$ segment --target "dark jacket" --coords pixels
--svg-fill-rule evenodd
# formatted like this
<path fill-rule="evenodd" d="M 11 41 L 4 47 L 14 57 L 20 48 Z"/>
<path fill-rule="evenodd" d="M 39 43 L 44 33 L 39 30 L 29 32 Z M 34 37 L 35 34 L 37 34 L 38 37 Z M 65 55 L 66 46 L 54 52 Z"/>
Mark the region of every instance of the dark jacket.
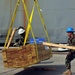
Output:
<path fill-rule="evenodd" d="M 68 42 L 69 46 L 75 46 L 75 34 L 74 34 L 68 38 Z M 71 50 L 70 48 L 70 52 L 75 52 L 75 50 Z"/>

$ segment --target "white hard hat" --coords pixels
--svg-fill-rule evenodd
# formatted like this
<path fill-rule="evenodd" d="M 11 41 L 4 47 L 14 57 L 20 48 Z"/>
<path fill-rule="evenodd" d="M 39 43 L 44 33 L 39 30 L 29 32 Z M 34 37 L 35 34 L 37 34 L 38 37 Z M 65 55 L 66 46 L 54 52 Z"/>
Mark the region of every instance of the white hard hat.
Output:
<path fill-rule="evenodd" d="M 18 30 L 18 34 L 22 34 L 26 31 L 25 30 L 21 28 Z"/>

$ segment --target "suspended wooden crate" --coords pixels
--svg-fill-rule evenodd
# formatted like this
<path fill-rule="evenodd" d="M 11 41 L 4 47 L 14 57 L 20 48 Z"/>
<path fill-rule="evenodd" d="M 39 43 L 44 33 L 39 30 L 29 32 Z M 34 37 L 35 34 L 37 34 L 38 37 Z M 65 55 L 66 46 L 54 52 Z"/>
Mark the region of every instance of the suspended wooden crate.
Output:
<path fill-rule="evenodd" d="M 48 59 L 52 57 L 52 54 L 51 49 L 46 49 L 45 46 L 41 45 L 43 44 L 39 44 L 35 45 L 37 44 L 32 44 L 25 45 L 27 38 L 28 40 L 28 36 L 30 29 L 33 37 L 34 38 L 35 38 L 31 25 L 34 12 L 35 6 L 36 6 L 39 12 L 40 16 L 43 26 L 45 32 L 47 37 L 48 41 L 50 41 L 48 35 L 44 21 L 43 17 L 40 11 L 39 5 L 38 4 L 38 0 L 34 0 L 34 4 L 31 12 L 30 19 L 28 13 L 27 12 L 26 5 L 24 1 L 25 0 L 22 0 L 23 6 L 24 6 L 24 10 L 26 14 L 28 21 L 28 26 L 26 27 L 27 29 L 26 28 L 26 33 L 24 41 L 24 44 L 25 46 L 20 47 L 16 48 L 11 48 L 9 47 L 11 42 L 12 42 L 12 40 L 17 29 L 15 29 L 12 31 L 12 26 L 14 22 L 16 15 L 18 7 L 20 3 L 20 0 L 17 0 L 17 1 L 14 11 L 10 24 L 8 31 L 8 35 L 7 35 L 5 43 L 4 48 L 2 51 L 3 57 L 4 66 L 8 68 L 11 68 L 9 67 L 13 68 L 20 67 L 20 68 L 29 66 L 33 64 L 37 63 L 46 59 Z M 10 33 L 12 32 L 12 34 Z"/>
<path fill-rule="evenodd" d="M 37 48 L 36 50 L 36 45 L 34 44 L 29 44 L 24 46 L 23 46 L 19 48 L 9 48 L 2 51 L 3 58 L 4 64 L 5 67 L 10 68 L 14 68 L 18 67 L 23 68 L 21 67 L 26 67 L 35 63 L 37 63 L 43 60 L 48 59 L 52 57 L 52 53 L 51 53 L 50 49 L 47 49 L 46 51 L 45 46 L 41 45 L 43 44 L 39 44 L 38 43 Z"/>

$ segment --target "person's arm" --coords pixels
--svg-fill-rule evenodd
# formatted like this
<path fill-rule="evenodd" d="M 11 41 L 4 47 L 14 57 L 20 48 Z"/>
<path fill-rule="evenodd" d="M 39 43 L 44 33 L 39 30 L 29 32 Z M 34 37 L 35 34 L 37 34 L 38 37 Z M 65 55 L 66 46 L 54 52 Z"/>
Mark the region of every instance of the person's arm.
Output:
<path fill-rule="evenodd" d="M 71 46 L 75 46 L 75 37 L 72 41 L 72 42 Z M 71 50 L 71 52 L 75 52 L 75 50 Z"/>

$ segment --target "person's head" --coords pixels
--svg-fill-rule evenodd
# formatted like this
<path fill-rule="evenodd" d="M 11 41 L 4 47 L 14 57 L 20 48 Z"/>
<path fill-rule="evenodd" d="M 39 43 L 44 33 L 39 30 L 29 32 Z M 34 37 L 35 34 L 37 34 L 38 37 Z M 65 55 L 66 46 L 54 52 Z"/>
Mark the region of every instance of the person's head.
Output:
<path fill-rule="evenodd" d="M 21 25 L 18 29 L 18 34 L 22 36 L 23 38 L 25 35 L 25 30 Z"/>
<path fill-rule="evenodd" d="M 72 27 L 68 27 L 66 31 L 69 37 L 74 34 L 74 29 Z"/>

